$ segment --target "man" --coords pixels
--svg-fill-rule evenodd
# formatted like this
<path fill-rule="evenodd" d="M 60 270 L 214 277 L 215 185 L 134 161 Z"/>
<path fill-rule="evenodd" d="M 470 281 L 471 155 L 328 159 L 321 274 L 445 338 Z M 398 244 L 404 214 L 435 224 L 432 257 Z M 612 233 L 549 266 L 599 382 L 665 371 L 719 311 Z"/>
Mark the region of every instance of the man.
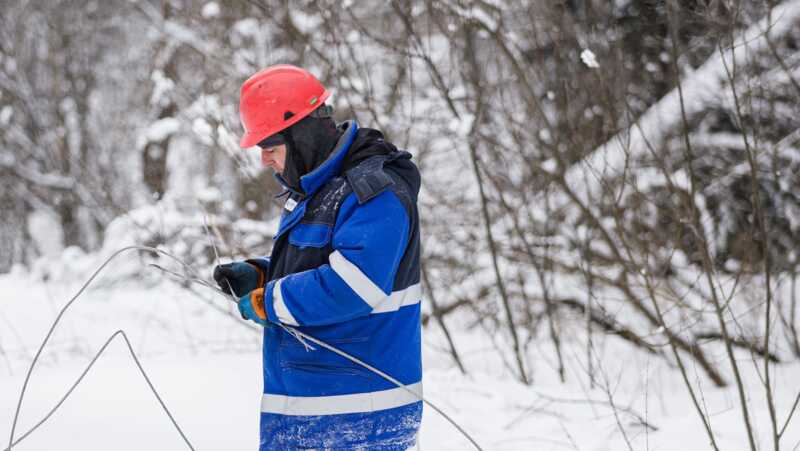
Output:
<path fill-rule="evenodd" d="M 214 277 L 224 291 L 231 289 L 240 298 L 239 307 L 242 316 L 264 326 L 263 353 L 264 387 L 261 408 L 260 450 L 309 449 L 333 449 L 406 450 L 414 445 L 423 411 L 419 398 L 361 366 L 321 347 L 309 348 L 289 332 L 292 327 L 336 347 L 394 377 L 421 396 L 421 354 L 419 261 L 420 257 L 419 223 L 416 203 L 421 177 L 409 154 L 386 141 L 378 130 L 359 128 L 355 120 L 336 125 L 325 102 L 330 94 L 311 73 L 290 65 L 276 65 L 254 74 L 241 88 L 240 113 L 245 131 L 240 143 L 243 148 L 259 145 L 263 164 L 273 169 L 287 196 L 270 257 L 262 257 L 215 267 Z"/>

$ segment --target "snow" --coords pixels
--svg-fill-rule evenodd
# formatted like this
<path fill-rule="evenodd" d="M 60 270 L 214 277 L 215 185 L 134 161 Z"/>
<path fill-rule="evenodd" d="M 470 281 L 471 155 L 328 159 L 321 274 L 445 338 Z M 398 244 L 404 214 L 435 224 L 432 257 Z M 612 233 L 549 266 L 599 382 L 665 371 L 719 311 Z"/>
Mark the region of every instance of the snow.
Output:
<path fill-rule="evenodd" d="M 197 193 L 198 199 L 203 202 L 217 202 L 222 200 L 222 193 L 218 188 L 214 187 L 208 187 Z"/>
<path fill-rule="evenodd" d="M 202 17 L 207 18 L 214 18 L 219 16 L 220 12 L 220 5 L 216 2 L 207 2 L 203 7 L 201 13 Z"/>
<path fill-rule="evenodd" d="M 549 343 L 534 344 L 529 351 L 529 361 L 533 363 L 533 386 L 524 386 L 510 377 L 489 336 L 462 328 L 458 316 L 447 319 L 469 375 L 462 375 L 453 364 L 438 326 L 426 327 L 423 337 L 425 395 L 462 425 L 487 450 L 546 450 L 575 449 L 599 451 L 627 449 L 625 436 L 635 449 L 672 450 L 707 449 L 707 439 L 678 372 L 659 358 L 633 351 L 614 337 L 596 334 L 595 384 L 592 388 L 587 377 L 583 337 L 566 337 L 564 348 L 567 382 L 558 382 Z M 15 435 L 24 433 L 54 405 L 103 343 L 115 331 L 124 328 L 153 383 L 196 449 L 256 450 L 261 379 L 259 334 L 233 312 L 229 302 L 203 287 L 190 290 L 146 265 L 140 257 L 129 255 L 113 263 L 67 313 L 52 338 L 31 380 Z M 14 448 L 19 451 L 45 449 L 184 449 L 185 445 L 160 409 L 122 343 L 113 344 L 61 409 L 41 428 Z M 6 442 L 24 373 L 37 346 L 60 308 L 102 259 L 69 247 L 59 260 L 44 262 L 29 272 L 16 270 L 0 277 L 0 428 L 0 438 Z M 690 363 L 690 380 L 701 391 L 721 450 L 747 450 L 735 389 L 714 389 Z M 438 414 L 426 406 L 420 438 L 422 449 L 467 450 L 471 446 Z M 768 443 L 768 415 L 759 380 L 745 354 L 740 356 L 752 414 L 762 447 Z M 794 398 L 800 365 L 793 363 L 776 367 L 774 375 L 778 416 L 785 419 Z M 791 423 L 782 442 L 786 447 L 800 441 L 800 428 Z M 639 417 L 658 429 L 643 428 Z M 119 273 L 121 267 L 136 269 Z M 198 268 L 203 275 L 211 268 Z M 713 358 L 722 358 L 721 348 Z"/>
<path fill-rule="evenodd" d="M 50 212 L 40 210 L 36 210 L 28 216 L 28 231 L 40 254 L 50 256 L 57 255 L 63 250 L 63 232 L 58 221 L 57 217 Z"/>
<path fill-rule="evenodd" d="M 154 70 L 151 75 L 151 80 L 154 84 L 150 100 L 150 103 L 154 105 L 158 105 L 167 100 L 169 93 L 175 88 L 175 83 L 160 70 Z"/>
<path fill-rule="evenodd" d="M 192 123 L 192 130 L 195 136 L 199 139 L 205 144 L 209 146 L 213 144 L 213 129 L 207 121 L 202 118 L 198 117 Z"/>
<path fill-rule="evenodd" d="M 580 57 L 583 63 L 588 67 L 592 69 L 595 69 L 600 67 L 595 55 L 590 49 L 585 49 L 581 52 Z"/>
<path fill-rule="evenodd" d="M 12 74 L 16 72 L 17 67 L 17 63 L 15 59 L 10 57 L 6 57 L 4 62 L 5 66 L 5 70 L 10 74 Z"/>
<path fill-rule="evenodd" d="M 160 119 L 154 122 L 145 130 L 144 135 L 146 142 L 159 142 L 164 140 L 171 135 L 179 131 L 181 127 L 181 121 L 176 118 L 169 117 L 167 118 Z"/>
<path fill-rule="evenodd" d="M 4 154 L 0 160 L 0 166 L 12 169 L 17 176 L 32 184 L 66 190 L 73 189 L 75 184 L 72 178 L 62 176 L 54 172 L 44 173 L 40 172 L 32 166 L 18 163 L 12 154 Z"/>
<path fill-rule="evenodd" d="M 7 126 L 12 116 L 13 112 L 13 107 L 7 105 L 0 109 L 0 126 Z"/>
<path fill-rule="evenodd" d="M 298 9 L 291 9 L 289 12 L 293 22 L 300 32 L 306 34 L 314 32 L 322 23 L 324 19 L 317 15 L 307 14 Z"/>
<path fill-rule="evenodd" d="M 249 19 L 238 20 L 233 26 L 234 31 L 245 36 L 252 36 L 257 34 L 259 27 L 259 23 L 256 19 L 248 18 Z"/>

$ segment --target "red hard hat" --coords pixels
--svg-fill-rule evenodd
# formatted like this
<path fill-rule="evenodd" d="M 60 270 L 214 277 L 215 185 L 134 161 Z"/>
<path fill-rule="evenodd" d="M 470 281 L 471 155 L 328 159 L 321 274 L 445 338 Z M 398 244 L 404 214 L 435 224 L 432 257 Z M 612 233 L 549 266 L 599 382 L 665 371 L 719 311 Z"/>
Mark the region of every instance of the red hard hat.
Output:
<path fill-rule="evenodd" d="M 318 80 L 306 70 L 290 65 L 281 64 L 269 67 L 258 72 L 245 81 L 240 90 L 240 116 L 245 132 L 240 141 L 240 146 L 244 148 L 250 147 L 270 136 L 287 128 L 307 116 L 315 109 L 323 104 L 330 94 Z"/>

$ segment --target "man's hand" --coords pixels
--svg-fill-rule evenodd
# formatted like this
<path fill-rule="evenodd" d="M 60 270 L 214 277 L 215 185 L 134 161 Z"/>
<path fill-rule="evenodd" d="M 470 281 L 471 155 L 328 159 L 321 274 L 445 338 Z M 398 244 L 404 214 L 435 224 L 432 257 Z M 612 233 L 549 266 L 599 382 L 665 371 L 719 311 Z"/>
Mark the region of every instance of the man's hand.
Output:
<path fill-rule="evenodd" d="M 232 287 L 235 296 L 241 296 L 242 293 L 248 293 L 263 286 L 265 282 L 265 276 L 263 271 L 254 265 L 246 262 L 235 262 L 216 266 L 213 273 L 213 277 L 216 282 L 225 293 L 230 294 Z"/>
<path fill-rule="evenodd" d="M 258 288 L 253 290 L 247 295 L 240 298 L 238 305 L 240 313 L 243 319 L 251 320 L 263 326 L 267 325 L 266 314 L 264 306 L 264 288 Z"/>

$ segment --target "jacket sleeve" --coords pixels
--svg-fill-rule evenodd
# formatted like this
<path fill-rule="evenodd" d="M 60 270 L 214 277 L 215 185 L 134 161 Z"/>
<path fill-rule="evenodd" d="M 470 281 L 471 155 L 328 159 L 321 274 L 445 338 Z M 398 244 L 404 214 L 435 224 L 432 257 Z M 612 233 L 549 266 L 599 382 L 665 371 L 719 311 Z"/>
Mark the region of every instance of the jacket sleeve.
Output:
<path fill-rule="evenodd" d="M 395 193 L 388 189 L 362 205 L 358 203 L 355 195 L 351 194 L 342 204 L 333 232 L 332 243 L 334 251 L 330 254 L 328 263 L 316 268 L 292 274 L 266 284 L 264 302 L 269 322 L 289 325 L 316 326 L 336 323 L 367 315 L 390 294 L 396 272 L 409 240 L 409 218 L 403 205 Z"/>

